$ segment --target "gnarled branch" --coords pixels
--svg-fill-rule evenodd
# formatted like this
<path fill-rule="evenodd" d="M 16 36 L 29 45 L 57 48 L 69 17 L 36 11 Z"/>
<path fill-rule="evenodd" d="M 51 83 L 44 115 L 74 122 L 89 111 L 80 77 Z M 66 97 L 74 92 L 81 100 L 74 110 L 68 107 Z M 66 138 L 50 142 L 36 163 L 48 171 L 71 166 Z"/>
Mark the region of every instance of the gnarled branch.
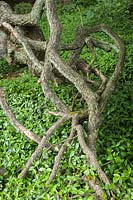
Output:
<path fill-rule="evenodd" d="M 96 145 L 98 134 L 98 130 L 100 126 L 102 112 L 107 102 L 115 87 L 116 82 L 120 75 L 124 61 L 125 55 L 125 50 L 124 45 L 119 37 L 107 26 L 103 24 L 91 28 L 81 27 L 77 29 L 75 38 L 72 44 L 66 45 L 60 44 L 61 25 L 56 12 L 55 0 L 46 0 L 45 4 L 47 17 L 50 28 L 50 36 L 48 41 L 38 41 L 23 34 L 20 26 L 30 25 L 32 26 L 37 24 L 37 22 L 41 15 L 45 0 L 36 0 L 31 12 L 31 13 L 24 15 L 15 15 L 7 4 L 0 1 L 0 26 L 3 38 L 0 40 L 5 46 L 7 42 L 7 49 L 11 41 L 14 45 L 9 54 L 13 52 L 15 57 L 23 62 L 26 62 L 31 69 L 41 74 L 39 81 L 41 84 L 45 96 L 51 100 L 59 110 L 58 114 L 62 117 L 54 123 L 44 135 L 42 139 L 36 138 L 32 132 L 28 132 L 23 126 L 19 124 L 9 108 L 4 98 L 4 94 L 2 89 L 0 89 L 0 96 L 1 104 L 6 111 L 8 116 L 15 127 L 32 139 L 38 143 L 38 146 L 30 158 L 27 162 L 25 167 L 22 171 L 19 176 L 21 178 L 25 177 L 30 167 L 39 155 L 44 147 L 46 146 L 48 140 L 56 129 L 60 127 L 66 120 L 73 118 L 72 128 L 70 135 L 61 148 L 55 158 L 53 169 L 48 182 L 52 181 L 57 172 L 61 158 L 66 148 L 66 144 L 71 142 L 76 129 L 81 148 L 85 154 L 89 163 L 96 168 L 100 180 L 106 184 L 110 184 L 110 181 L 99 165 L 96 153 Z M 85 112 L 76 111 L 76 115 L 72 112 L 51 89 L 49 85 L 49 80 L 54 80 L 54 69 L 59 74 L 72 83 L 77 89 L 87 104 L 87 108 Z M 119 55 L 118 61 L 116 65 L 113 73 L 108 82 L 104 74 L 99 71 L 96 67 L 94 68 L 89 66 L 85 60 L 82 66 L 78 66 L 80 59 L 80 55 L 85 44 L 89 44 L 89 48 L 94 57 L 90 65 L 92 65 L 96 59 L 95 46 L 104 49 L 105 51 L 109 51 L 113 48 Z M 91 37 L 92 33 L 100 32 L 101 30 L 114 40 L 114 44 L 108 44 L 107 42 L 101 41 Z M 94 189 L 98 197 L 102 199 L 104 192 L 101 187 L 99 182 L 92 179 L 88 181 L 91 188 Z M 72 50 L 72 52 L 68 64 L 65 64 L 59 56 L 59 50 Z M 86 142 L 83 134 L 84 130 L 81 124 L 87 116 L 88 120 L 88 141 Z M 100 88 L 97 81 L 91 80 L 88 72 L 95 74 L 101 81 Z M 44 54 L 44 60 L 40 61 L 34 51 L 35 50 L 42 51 Z M 92 87 L 90 87 L 90 83 L 98 87 L 97 91 L 94 91 Z M 16 41 L 22 45 L 17 48 Z M 83 75 L 79 74 L 79 70 L 83 71 Z M 9 38 L 7 38 L 7 33 L 11 33 Z M 20 58 L 21 51 L 24 57 Z M 1 11 L 5 7 L 5 12 Z"/>
<path fill-rule="evenodd" d="M 21 124 L 19 123 L 12 112 L 7 103 L 5 97 L 4 89 L 1 86 L 0 89 L 0 104 L 3 109 L 5 112 L 11 123 L 16 129 L 16 130 L 21 131 L 19 132 L 25 135 L 32 140 L 39 144 L 41 142 L 41 138 L 40 138 L 32 132 L 27 129 Z"/>
<path fill-rule="evenodd" d="M 20 174 L 19 173 L 19 178 L 24 178 L 26 175 L 29 169 L 33 162 L 34 161 L 35 161 L 37 157 L 38 157 L 42 150 L 45 146 L 46 145 L 48 140 L 56 129 L 60 127 L 64 122 L 70 118 L 71 117 L 67 115 L 63 115 L 65 116 L 55 122 L 44 135 L 41 141 L 36 149 L 30 158 L 27 162 L 24 168 Z"/>
<path fill-rule="evenodd" d="M 13 25 L 20 25 L 18 26 L 27 25 L 33 25 L 37 24 L 37 23 L 41 16 L 44 4 L 45 1 L 43 0 L 36 0 L 34 4 L 31 12 L 27 14 L 13 14 L 13 13 L 10 7 L 6 2 L 2 1 L 0 1 L 0 16 L 1 22 L 7 22 Z"/>

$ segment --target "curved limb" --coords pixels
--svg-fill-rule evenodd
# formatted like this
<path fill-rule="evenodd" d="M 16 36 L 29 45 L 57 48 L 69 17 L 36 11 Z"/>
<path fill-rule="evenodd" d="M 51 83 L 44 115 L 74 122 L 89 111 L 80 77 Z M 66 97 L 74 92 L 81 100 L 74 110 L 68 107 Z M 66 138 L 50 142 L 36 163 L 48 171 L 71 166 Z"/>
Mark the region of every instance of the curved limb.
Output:
<path fill-rule="evenodd" d="M 90 34 L 102 31 L 103 32 L 113 39 L 115 43 L 116 44 L 112 46 L 119 55 L 118 61 L 115 67 L 114 71 L 107 84 L 106 85 L 105 89 L 100 98 L 100 107 L 101 113 L 105 107 L 106 104 L 109 98 L 113 91 L 114 91 L 117 80 L 118 80 L 122 70 L 123 64 L 124 66 L 125 54 L 125 47 L 122 41 L 119 36 L 110 29 L 107 25 L 103 24 L 100 25 L 98 25 L 91 28 L 84 28 L 83 26 L 84 31 L 85 31 L 89 34 Z"/>
<path fill-rule="evenodd" d="M 31 12 L 27 14 L 13 14 L 13 13 L 10 7 L 6 2 L 2 1 L 0 1 L 0 18 L 2 22 L 7 22 L 13 25 L 21 25 L 19 26 L 28 25 L 33 25 L 37 24 L 37 23 L 41 16 L 44 5 L 45 0 L 36 0 L 34 4 Z"/>
<path fill-rule="evenodd" d="M 47 143 L 48 140 L 56 129 L 60 127 L 64 122 L 70 118 L 68 115 L 63 115 L 65 116 L 55 122 L 44 135 L 41 141 L 36 149 L 30 158 L 27 162 L 24 168 L 20 174 L 19 173 L 19 178 L 24 178 L 26 175 L 29 169 L 32 164 L 37 158 L 41 152 L 43 148 L 44 148 Z"/>
<path fill-rule="evenodd" d="M 72 141 L 74 136 L 75 130 L 74 131 L 72 127 L 72 129 L 70 135 L 61 147 L 57 155 L 56 154 L 54 165 L 52 171 L 48 180 L 46 184 L 50 184 L 51 182 L 55 177 L 57 173 L 61 159 L 63 155 L 66 150 L 67 144 L 70 144 Z"/>
<path fill-rule="evenodd" d="M 16 129 L 17 130 L 21 131 L 19 132 L 25 135 L 32 140 L 39 144 L 41 142 L 41 138 L 40 138 L 32 132 L 27 129 L 21 124 L 19 123 L 12 112 L 7 103 L 5 98 L 4 89 L 0 87 L 0 104 L 3 109 L 5 112 L 11 123 Z"/>
<path fill-rule="evenodd" d="M 85 39 L 85 41 L 87 45 L 94 57 L 90 64 L 89 65 L 90 68 L 94 63 L 96 60 L 96 51 L 95 53 L 93 42 L 90 37 L 89 37 Z"/>
<path fill-rule="evenodd" d="M 83 132 L 84 131 L 81 125 L 76 125 L 76 127 L 75 128 L 78 134 L 78 139 L 81 147 L 83 151 L 86 155 L 87 159 L 90 164 L 96 168 L 98 174 L 100 179 L 106 184 L 109 185 L 110 183 L 109 179 L 108 178 L 104 172 L 101 168 L 99 164 L 95 155 L 87 145 L 84 139 Z M 95 190 L 97 196 L 100 196 L 101 200 L 103 197 L 104 193 L 99 184 L 97 183 L 96 185 L 95 181 L 91 180 L 88 180 L 90 187 Z M 110 191 L 111 195 L 112 195 L 112 199 L 115 199 L 113 198 L 114 196 L 113 191 Z"/>
<path fill-rule="evenodd" d="M 46 50 L 46 62 L 44 66 L 40 65 L 37 60 L 32 59 L 30 56 L 29 51 L 27 52 L 28 46 L 25 46 L 26 42 L 21 39 L 17 34 L 17 36 L 25 49 L 27 54 L 31 60 L 31 63 L 35 61 L 35 64 L 41 66 L 43 70 L 41 80 L 44 85 L 44 91 L 47 93 L 50 89 L 47 80 L 44 78 L 42 78 L 50 72 L 51 74 L 51 69 L 49 69 L 49 66 L 53 65 L 52 67 L 56 68 L 62 75 L 74 84 L 74 85 L 82 95 L 86 102 L 88 106 L 88 118 L 89 140 L 89 148 L 85 142 L 82 134 L 83 130 L 81 125 L 76 125 L 76 131 L 77 129 L 80 144 L 86 155 L 88 159 L 96 168 L 99 176 L 104 183 L 109 184 L 109 180 L 99 166 L 98 162 L 96 158 L 96 147 L 95 147 L 97 136 L 98 129 L 100 125 L 101 119 L 100 120 L 101 111 L 105 106 L 106 102 L 115 86 L 116 81 L 119 76 L 121 71 L 121 66 L 123 65 L 125 50 L 123 44 L 117 35 L 112 32 L 108 27 L 104 25 L 96 26 L 90 29 L 82 29 L 83 34 L 81 39 L 86 38 L 86 35 L 99 31 L 103 31 L 114 39 L 117 47 L 119 48 L 119 60 L 115 70 L 111 78 L 105 88 L 104 92 L 100 95 L 97 94 L 90 89 L 84 80 L 70 65 L 66 65 L 59 57 L 58 52 L 60 45 L 59 40 L 60 42 L 61 27 L 56 14 L 55 9 L 54 0 L 46 0 L 47 17 L 50 25 L 50 31 L 51 31 L 49 43 Z M 44 136 L 37 148 L 27 163 L 25 168 L 20 175 L 20 177 L 24 177 L 32 163 L 37 157 L 45 145 L 47 140 L 52 134 L 55 129 L 55 124 L 60 126 L 59 120 L 47 131 L 46 137 Z M 73 52 L 73 57 L 74 59 L 76 54 L 78 57 L 84 44 L 84 40 L 80 40 L 82 46 L 77 51 Z M 51 97 L 51 90 L 49 96 L 54 101 L 58 101 L 59 99 L 54 100 L 53 96 Z M 15 30 L 11 30 L 12 33 Z M 98 102 L 100 97 L 100 103 Z M 54 103 L 58 105 L 57 102 Z M 66 120 L 64 119 L 62 123 Z M 16 32 L 14 35 L 15 36 Z"/>
<path fill-rule="evenodd" d="M 25 37 L 20 34 L 18 30 L 17 32 L 17 29 L 12 27 L 11 25 L 5 22 L 1 23 L 0 26 L 2 27 L 11 33 L 12 33 L 13 36 L 17 39 L 20 44 L 22 44 L 23 48 L 30 60 L 33 64 L 32 63 L 32 67 L 33 71 L 35 67 L 35 70 L 39 70 L 39 74 L 42 68 L 42 65 L 41 64 L 36 57 L 33 52 Z"/>

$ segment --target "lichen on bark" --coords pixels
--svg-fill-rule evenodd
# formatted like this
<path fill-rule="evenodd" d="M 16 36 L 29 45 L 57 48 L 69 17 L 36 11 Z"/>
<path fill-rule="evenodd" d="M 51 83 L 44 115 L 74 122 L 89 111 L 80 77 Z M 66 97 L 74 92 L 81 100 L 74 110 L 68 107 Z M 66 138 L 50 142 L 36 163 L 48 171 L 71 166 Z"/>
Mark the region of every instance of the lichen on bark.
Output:
<path fill-rule="evenodd" d="M 61 25 L 56 10 L 56 5 L 54 0 L 36 0 L 30 13 L 22 15 L 23 14 L 14 14 L 12 10 L 8 4 L 2 1 L 0 3 L 0 57 L 4 56 L 8 60 L 16 62 L 26 63 L 30 70 L 39 77 L 38 81 L 41 85 L 45 96 L 51 100 L 55 105 L 59 112 L 51 114 L 59 115 L 61 118 L 54 123 L 44 135 L 42 139 L 36 136 L 33 132 L 29 131 L 17 121 L 6 101 L 2 87 L 0 90 L 0 101 L 1 105 L 14 127 L 34 141 L 38 143 L 38 146 L 26 164 L 19 176 L 20 178 L 24 178 L 33 162 L 37 159 L 42 150 L 46 145 L 48 140 L 57 128 L 59 128 L 66 120 L 70 120 L 72 125 L 70 136 L 68 137 L 67 141 L 65 141 L 56 157 L 52 172 L 48 181 L 49 184 L 56 175 L 61 159 L 68 143 L 72 143 L 74 135 L 77 134 L 78 140 L 82 150 L 85 153 L 88 163 L 96 168 L 100 181 L 93 182 L 91 179 L 88 183 L 93 190 L 95 190 L 97 198 L 102 199 L 105 192 L 103 190 L 100 184 L 102 182 L 109 185 L 110 181 L 100 166 L 97 160 L 97 155 L 96 146 L 98 135 L 98 130 L 102 123 L 102 113 L 111 95 L 115 88 L 118 79 L 121 73 L 125 57 L 125 48 L 123 43 L 117 34 L 114 33 L 107 25 L 103 24 L 91 28 L 83 27 L 78 28 L 74 40 L 72 44 L 61 44 L 60 40 L 61 32 Z M 86 103 L 87 107 L 86 111 L 73 113 L 71 109 L 66 105 L 62 101 L 51 89 L 50 86 L 49 81 L 54 81 L 57 77 L 62 80 L 66 79 L 68 84 L 73 84 L 76 88 Z M 111 77 L 107 80 L 105 75 L 101 73 L 98 69 L 92 67 L 97 55 L 96 54 L 95 47 L 101 48 L 108 52 L 113 48 L 119 55 L 117 64 Z M 40 34 L 39 38 L 29 37 L 26 33 L 26 26 L 37 27 L 37 23 L 41 16 L 44 10 L 45 5 L 47 18 L 50 28 L 50 35 L 48 41 L 45 41 Z M 89 67 L 86 61 L 80 60 L 80 55 L 84 46 L 89 48 L 94 57 Z M 109 43 L 95 39 L 90 35 L 97 32 L 104 32 L 114 40 L 114 44 Z M 64 63 L 60 57 L 59 50 L 72 50 L 68 63 Z M 88 125 L 88 139 L 86 142 L 84 136 L 83 122 L 87 119 Z M 89 73 L 99 77 L 102 80 L 100 85 L 95 81 L 89 79 L 88 75 Z M 41 52 L 44 56 L 44 59 L 39 59 L 37 52 Z M 97 86 L 97 90 L 93 90 L 90 86 L 91 84 Z M 110 196 L 114 196 L 113 191 L 110 191 Z M 82 77 L 79 71 L 79 69 L 82 73 Z"/>

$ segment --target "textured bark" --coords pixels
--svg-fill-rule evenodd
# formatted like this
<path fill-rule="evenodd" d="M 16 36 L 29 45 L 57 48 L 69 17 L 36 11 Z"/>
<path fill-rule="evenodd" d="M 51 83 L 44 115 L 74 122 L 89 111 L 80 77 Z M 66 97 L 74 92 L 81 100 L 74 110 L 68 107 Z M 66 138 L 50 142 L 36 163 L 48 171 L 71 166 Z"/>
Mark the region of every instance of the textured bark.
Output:
<path fill-rule="evenodd" d="M 5 0 L 6 4 L 7 2 L 13 9 L 14 5 L 15 5 L 19 3 L 24 3 L 22 2 L 29 3 L 33 4 L 35 1 L 36 0 L 18 0 L 20 1 L 16 0 Z"/>
<path fill-rule="evenodd" d="M 6 57 L 7 55 L 7 35 L 1 28 L 0 31 L 0 59 L 2 57 Z"/>
<path fill-rule="evenodd" d="M 45 146 L 47 144 L 47 140 L 50 138 L 54 131 L 62 125 L 65 121 L 69 119 L 70 118 L 66 115 L 53 124 L 53 126 L 51 126 L 47 132 L 46 132 L 38 146 L 30 158 L 27 162 L 24 169 L 22 171 L 19 176 L 19 178 L 24 178 L 26 176 L 27 172 L 35 159 L 38 157 L 42 150 Z"/>
<path fill-rule="evenodd" d="M 3 88 L 0 87 L 0 104 L 3 109 L 5 112 L 7 116 L 12 124 L 16 129 L 16 130 L 20 131 L 20 133 L 24 134 L 29 138 L 39 144 L 41 142 L 41 138 L 40 138 L 32 132 L 27 129 L 21 124 L 19 123 L 12 112 L 7 103 L 5 99 L 5 96 Z"/>
<path fill-rule="evenodd" d="M 9 5 L 10 4 L 5 3 L 4 1 L 0 1 L 0 18 L 3 23 L 5 21 L 13 25 L 17 25 L 21 26 L 28 25 L 36 25 L 41 16 L 43 9 L 44 4 L 44 0 L 36 0 L 33 6 L 32 11 L 28 14 L 13 14 L 13 13 Z"/>
<path fill-rule="evenodd" d="M 20 124 L 19 124 L 5 101 L 2 88 L 0 91 L 0 95 L 1 105 L 15 128 L 18 129 L 33 140 L 38 143 L 38 146 L 27 162 L 19 177 L 24 178 L 33 162 L 34 162 L 41 152 L 44 147 L 47 143 L 47 141 L 57 128 L 61 126 L 66 120 L 72 119 L 72 129 L 69 137 L 64 143 L 55 158 L 55 161 L 52 172 L 48 181 L 49 184 L 56 175 L 60 161 L 66 148 L 66 145 L 71 142 L 75 133 L 77 133 L 79 143 L 83 152 L 85 153 L 88 163 L 96 168 L 100 181 L 96 180 L 96 182 L 92 179 L 88 180 L 89 185 L 96 193 L 97 198 L 103 199 L 104 192 L 101 187 L 100 183 L 110 184 L 109 179 L 101 168 L 97 160 L 96 143 L 97 143 L 98 131 L 101 124 L 102 113 L 111 95 L 115 88 L 117 80 L 120 76 L 125 57 L 125 47 L 121 40 L 107 25 L 103 24 L 91 28 L 85 27 L 77 28 L 75 38 L 72 44 L 60 44 L 61 25 L 56 12 L 55 0 L 36 0 L 30 13 L 25 15 L 14 14 L 8 4 L 2 1 L 0 3 L 0 31 L 1 35 L 0 40 L 0 51 L 1 57 L 6 56 L 7 60 L 11 63 L 15 61 L 27 64 L 32 72 L 40 76 L 39 83 L 41 84 L 45 97 L 50 99 L 55 105 L 60 112 L 54 113 L 50 112 L 50 114 L 61 116 L 61 117 L 44 135 L 42 139 L 38 138 L 31 132 L 27 130 Z M 80 110 L 75 113 L 68 106 L 63 103 L 56 93 L 51 90 L 49 82 L 51 80 L 55 82 L 55 75 L 65 78 L 70 83 L 74 85 L 84 100 L 87 106 L 85 111 Z M 111 77 L 107 80 L 106 76 L 99 70 L 93 66 L 93 65 L 96 60 L 96 56 L 95 46 L 108 52 L 114 49 L 119 55 L 118 61 Z M 37 37 L 37 35 L 33 33 L 31 35 L 27 34 L 33 29 L 38 31 L 37 23 L 42 14 L 44 3 L 45 5 L 47 18 L 50 28 L 50 36 L 47 42 L 42 36 L 40 32 Z M 91 37 L 91 34 L 102 31 L 114 40 L 114 45 Z M 86 60 L 81 60 L 80 57 L 81 52 L 85 45 L 94 58 L 89 65 Z M 72 51 L 69 60 L 67 64 L 63 62 L 59 55 L 59 50 Z M 88 141 L 86 142 L 83 135 L 84 130 L 82 126 L 85 119 L 88 123 Z M 99 78 L 101 82 L 91 80 L 90 76 L 92 73 Z M 95 85 L 96 91 L 92 89 L 91 85 Z M 37 55 L 41 51 L 42 58 Z M 82 77 L 79 72 L 80 70 L 82 73 Z M 110 195 L 113 196 L 112 190 Z M 74 106 L 73 102 L 72 109 Z"/>
<path fill-rule="evenodd" d="M 50 184 L 51 182 L 55 177 L 57 173 L 61 159 L 63 155 L 66 150 L 68 144 L 72 144 L 71 143 L 74 137 L 75 133 L 75 128 L 76 122 L 77 124 L 76 118 L 77 117 L 73 116 L 72 121 L 72 127 L 71 132 L 68 138 L 67 139 L 63 144 L 60 149 L 56 157 L 55 156 L 55 160 L 53 168 L 49 178 L 47 182 L 47 184 Z"/>

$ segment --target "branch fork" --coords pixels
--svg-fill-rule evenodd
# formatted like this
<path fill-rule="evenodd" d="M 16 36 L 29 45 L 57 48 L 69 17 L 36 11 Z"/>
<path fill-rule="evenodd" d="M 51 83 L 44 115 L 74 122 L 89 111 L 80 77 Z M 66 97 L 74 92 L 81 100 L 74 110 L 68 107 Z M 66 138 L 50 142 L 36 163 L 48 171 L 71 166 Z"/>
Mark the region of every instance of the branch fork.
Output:
<path fill-rule="evenodd" d="M 32 71 L 40 77 L 39 82 L 40 83 L 45 96 L 53 102 L 57 108 L 58 112 L 49 111 L 50 114 L 60 117 L 47 131 L 42 138 L 40 138 L 32 132 L 27 129 L 17 121 L 6 100 L 3 88 L 0 88 L 0 103 L 7 116 L 14 127 L 38 144 L 37 148 L 33 153 L 22 171 L 19 175 L 19 178 L 24 178 L 26 175 L 30 167 L 40 154 L 43 148 L 47 146 L 49 138 L 54 134 L 55 130 L 61 126 L 66 120 L 71 120 L 71 132 L 67 139 L 62 145 L 55 159 L 54 165 L 51 174 L 47 183 L 50 183 L 56 176 L 62 156 L 67 149 L 67 144 L 71 144 L 76 135 L 82 150 L 86 156 L 88 163 L 96 168 L 100 181 L 97 179 L 95 183 L 91 178 L 88 182 L 89 186 L 95 191 L 97 199 L 103 199 L 104 192 L 100 184 L 102 182 L 109 186 L 110 181 L 100 166 L 97 160 L 97 154 L 96 147 L 98 132 L 101 122 L 102 113 L 111 95 L 115 88 L 118 79 L 121 73 L 125 57 L 125 48 L 123 43 L 117 34 L 114 33 L 107 25 L 103 24 L 90 28 L 81 27 L 81 28 L 77 30 L 75 38 L 72 44 L 60 44 L 61 25 L 56 12 L 55 0 L 36 0 L 31 13 L 24 15 L 14 15 L 9 5 L 2 1 L 0 3 L 0 9 L 2 16 L 0 13 L 0 32 L 2 29 L 3 35 L 0 39 L 0 44 L 5 44 L 9 41 L 11 41 L 11 37 L 7 38 L 6 35 L 11 34 L 20 45 L 21 47 L 21 56 L 15 47 L 14 50 L 14 54 L 17 61 L 20 57 L 22 63 L 26 63 Z M 48 82 L 57 74 L 69 81 L 74 85 L 83 98 L 87 105 L 87 110 L 80 112 L 72 112 L 69 107 L 63 103 L 59 97 L 51 89 Z M 107 80 L 106 76 L 93 66 L 96 59 L 96 54 L 95 47 L 101 48 L 108 52 L 113 48 L 119 55 L 118 61 L 111 77 Z M 35 40 L 25 36 L 21 31 L 21 27 L 28 25 L 32 26 L 36 25 L 42 14 L 44 3 L 45 3 L 47 18 L 50 28 L 50 36 L 48 41 L 39 40 Z M 87 45 L 94 58 L 89 65 L 84 61 L 81 62 L 80 57 L 82 50 L 85 45 Z M 114 44 L 110 44 L 106 42 L 98 40 L 92 37 L 91 34 L 101 31 L 105 33 L 114 40 Z M 59 55 L 59 50 L 72 50 L 68 64 L 63 62 Z M 88 141 L 85 142 L 83 124 L 84 120 L 87 120 L 88 126 Z M 94 73 L 101 80 L 101 84 L 88 78 L 87 73 Z M 36 51 L 42 51 L 45 59 L 40 61 L 36 55 Z M 93 84 L 97 86 L 97 91 L 93 91 L 90 85 Z M 83 76 L 80 75 L 79 70 L 82 71 Z M 5 9 L 5 13 L 3 13 L 3 6 Z M 113 196 L 113 192 L 111 191 L 111 196 Z"/>

